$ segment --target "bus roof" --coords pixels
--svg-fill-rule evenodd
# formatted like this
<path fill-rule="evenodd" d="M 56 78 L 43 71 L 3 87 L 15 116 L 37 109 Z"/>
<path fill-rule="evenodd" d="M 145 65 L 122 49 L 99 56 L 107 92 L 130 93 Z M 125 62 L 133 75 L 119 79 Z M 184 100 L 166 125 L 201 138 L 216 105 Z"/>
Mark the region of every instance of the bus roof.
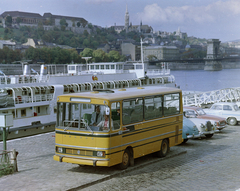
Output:
<path fill-rule="evenodd" d="M 163 94 L 172 93 L 177 93 L 181 92 L 181 90 L 177 88 L 167 87 L 148 86 L 146 87 L 138 87 L 130 88 L 116 89 L 98 90 L 100 91 L 96 90 L 91 92 L 82 92 L 78 93 L 66 94 L 59 96 L 61 102 L 61 98 L 74 97 L 86 98 L 95 99 L 102 99 L 111 101 L 115 101 L 125 99 L 129 99 L 135 97 L 143 97 L 147 96 Z"/>

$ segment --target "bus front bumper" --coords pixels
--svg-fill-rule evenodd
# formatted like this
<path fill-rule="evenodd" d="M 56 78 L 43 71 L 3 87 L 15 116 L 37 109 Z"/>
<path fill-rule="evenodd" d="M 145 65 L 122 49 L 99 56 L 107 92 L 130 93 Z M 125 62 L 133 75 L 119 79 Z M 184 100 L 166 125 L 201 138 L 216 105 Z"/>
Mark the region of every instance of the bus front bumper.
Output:
<path fill-rule="evenodd" d="M 99 159 L 95 158 L 91 159 L 88 158 L 88 159 L 77 158 L 69 156 L 66 156 L 54 155 L 53 158 L 55 161 L 62 162 L 77 164 L 81 165 L 98 166 L 109 166 L 110 164 L 109 159 Z"/>

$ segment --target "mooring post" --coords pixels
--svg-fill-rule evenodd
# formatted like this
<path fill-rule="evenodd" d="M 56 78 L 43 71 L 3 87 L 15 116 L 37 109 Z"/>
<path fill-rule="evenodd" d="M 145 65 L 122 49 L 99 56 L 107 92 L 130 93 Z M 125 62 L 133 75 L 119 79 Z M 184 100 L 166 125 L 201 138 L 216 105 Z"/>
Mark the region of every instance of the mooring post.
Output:
<path fill-rule="evenodd" d="M 7 149 L 6 140 L 7 139 L 6 136 L 6 128 L 4 127 L 2 127 L 2 131 L 3 133 L 2 134 L 3 138 L 2 136 L 3 140 L 3 146 L 4 158 L 4 162 L 7 162 L 7 155 L 6 157 L 7 153 Z"/>
<path fill-rule="evenodd" d="M 2 136 L 3 140 L 3 144 L 4 156 L 4 162 L 7 162 L 7 137 L 6 128 L 9 127 L 13 126 L 13 115 L 11 114 L 1 114 L 0 117 L 0 127 L 2 127 L 3 137 Z"/>
<path fill-rule="evenodd" d="M 17 158 L 18 152 L 14 149 L 12 149 L 10 153 L 10 162 L 13 166 L 13 168 L 14 172 L 18 172 L 17 162 Z"/>

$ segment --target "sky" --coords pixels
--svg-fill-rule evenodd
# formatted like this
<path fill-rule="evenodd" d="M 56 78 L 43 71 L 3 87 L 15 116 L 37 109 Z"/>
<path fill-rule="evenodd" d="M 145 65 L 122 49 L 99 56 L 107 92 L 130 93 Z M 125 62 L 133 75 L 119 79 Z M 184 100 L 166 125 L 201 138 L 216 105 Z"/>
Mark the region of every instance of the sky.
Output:
<path fill-rule="evenodd" d="M 92 24 L 104 27 L 108 27 L 116 25 L 124 25 L 125 19 L 126 5 L 130 16 L 130 22 L 134 25 L 139 25 L 142 20 L 143 25 L 148 25 L 152 27 L 154 31 L 162 31 L 173 32 L 180 28 L 181 32 L 186 32 L 190 36 L 201 38 L 211 39 L 213 38 L 218 39 L 222 42 L 231 41 L 240 39 L 240 0 L 0 0 L 0 14 L 6 11 L 17 11 L 37 13 L 41 15 L 48 12 L 52 13 L 54 15 L 61 15 L 77 17 L 82 17 Z"/>

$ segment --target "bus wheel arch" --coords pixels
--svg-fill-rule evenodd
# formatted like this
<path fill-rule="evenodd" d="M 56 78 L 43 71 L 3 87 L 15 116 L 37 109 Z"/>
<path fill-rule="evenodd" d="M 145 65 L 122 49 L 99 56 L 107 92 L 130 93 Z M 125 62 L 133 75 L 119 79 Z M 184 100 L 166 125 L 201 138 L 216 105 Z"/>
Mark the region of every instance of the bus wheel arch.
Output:
<path fill-rule="evenodd" d="M 133 151 L 132 147 L 127 147 L 124 152 L 122 156 L 122 161 L 118 166 L 118 168 L 122 170 L 125 169 L 130 165 L 132 165 L 130 166 L 134 165 L 134 162 Z"/>
<path fill-rule="evenodd" d="M 160 157 L 165 157 L 170 150 L 169 143 L 169 139 L 163 139 L 161 143 L 160 150 L 157 152 L 157 156 Z"/>

